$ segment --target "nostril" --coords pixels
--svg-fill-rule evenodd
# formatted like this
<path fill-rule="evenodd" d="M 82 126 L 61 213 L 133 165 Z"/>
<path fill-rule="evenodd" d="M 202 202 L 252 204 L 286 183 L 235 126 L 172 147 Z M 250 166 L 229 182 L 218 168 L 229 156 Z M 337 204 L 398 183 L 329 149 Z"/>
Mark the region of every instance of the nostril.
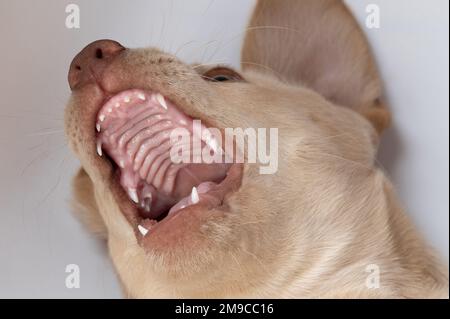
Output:
<path fill-rule="evenodd" d="M 78 53 L 72 61 L 69 70 L 68 78 L 70 86 L 72 90 L 79 88 L 86 84 L 92 83 L 101 77 L 104 70 L 109 63 L 125 49 L 120 43 L 110 40 L 99 40 L 89 44 Z"/>
<path fill-rule="evenodd" d="M 103 57 L 103 52 L 101 48 L 99 48 L 95 51 L 95 55 L 97 59 L 102 59 Z"/>

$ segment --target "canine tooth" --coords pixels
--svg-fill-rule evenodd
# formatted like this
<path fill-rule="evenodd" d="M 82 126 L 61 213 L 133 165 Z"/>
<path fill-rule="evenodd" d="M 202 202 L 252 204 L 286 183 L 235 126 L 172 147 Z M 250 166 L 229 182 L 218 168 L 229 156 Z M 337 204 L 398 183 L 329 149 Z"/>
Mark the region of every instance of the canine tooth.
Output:
<path fill-rule="evenodd" d="M 138 228 L 139 232 L 143 235 L 141 236 L 145 236 L 148 232 L 148 230 L 144 227 L 140 225 L 138 225 Z"/>
<path fill-rule="evenodd" d="M 99 156 L 102 156 L 103 155 L 102 148 L 102 143 L 99 139 L 97 142 L 97 152 Z"/>
<path fill-rule="evenodd" d="M 101 127 L 99 123 L 98 124 L 97 122 L 96 127 L 97 132 L 100 132 L 101 131 Z"/>
<path fill-rule="evenodd" d="M 100 122 L 103 122 L 105 120 L 106 116 L 103 114 L 102 113 L 99 117 Z"/>
<path fill-rule="evenodd" d="M 139 199 L 137 194 L 137 190 L 135 189 L 133 189 L 129 188 L 128 191 L 128 195 L 133 202 L 138 203 L 139 203 Z"/>
<path fill-rule="evenodd" d="M 145 95 L 143 93 L 139 93 L 138 96 L 139 99 L 143 101 L 147 100 L 146 99 Z"/>
<path fill-rule="evenodd" d="M 127 96 L 124 98 L 124 102 L 126 103 L 129 103 L 131 100 L 129 96 Z"/>
<path fill-rule="evenodd" d="M 191 200 L 193 204 L 197 204 L 199 201 L 199 195 L 196 187 L 193 187 L 191 194 Z"/>
<path fill-rule="evenodd" d="M 159 93 L 157 94 L 156 95 L 156 100 L 160 103 L 163 108 L 167 110 L 168 109 L 167 104 L 165 100 L 164 96 Z"/>

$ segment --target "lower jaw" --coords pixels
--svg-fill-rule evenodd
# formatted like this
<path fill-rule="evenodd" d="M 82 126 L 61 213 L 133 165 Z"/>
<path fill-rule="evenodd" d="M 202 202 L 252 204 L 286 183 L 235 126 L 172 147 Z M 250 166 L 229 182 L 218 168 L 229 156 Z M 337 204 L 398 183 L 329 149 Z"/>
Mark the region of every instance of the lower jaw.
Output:
<path fill-rule="evenodd" d="M 121 186 L 117 185 L 121 194 L 117 197 L 121 202 L 120 208 L 133 229 L 138 243 L 147 251 L 160 252 L 166 252 L 172 250 L 200 248 L 200 246 L 207 245 L 204 234 L 202 232 L 202 228 L 208 221 L 219 220 L 231 212 L 227 203 L 230 197 L 234 193 L 240 188 L 242 180 L 243 164 L 233 164 L 224 180 L 212 191 L 204 194 L 200 197 L 200 201 L 196 204 L 191 205 L 168 215 L 160 221 L 149 219 L 141 216 L 137 207 L 127 199 L 127 195 Z M 140 227 L 144 227 L 147 231 L 144 235 L 140 230 Z"/>

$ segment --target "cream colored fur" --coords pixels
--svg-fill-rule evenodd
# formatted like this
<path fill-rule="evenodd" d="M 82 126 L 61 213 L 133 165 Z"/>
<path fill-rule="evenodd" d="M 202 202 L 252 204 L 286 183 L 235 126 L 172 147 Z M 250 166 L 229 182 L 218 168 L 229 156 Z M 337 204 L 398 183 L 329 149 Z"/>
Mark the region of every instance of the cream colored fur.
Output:
<path fill-rule="evenodd" d="M 204 241 L 201 246 L 156 253 L 147 252 L 138 244 L 133 230 L 124 217 L 110 188 L 110 180 L 99 166 L 92 137 L 87 132 L 93 128 L 95 115 L 89 114 L 88 108 L 97 98 L 96 90 L 75 92 L 66 110 L 66 130 L 71 145 L 84 167 L 75 180 L 75 196 L 77 204 L 83 206 L 84 218 L 93 230 L 107 238 L 109 252 L 123 286 L 124 296 L 138 298 L 221 297 L 281 298 L 448 298 L 448 274 L 423 241 L 401 208 L 391 184 L 375 161 L 379 135 L 389 122 L 389 113 L 383 103 L 381 83 L 364 36 L 352 17 L 340 0 L 260 0 L 258 4 L 248 30 L 243 50 L 242 74 L 246 82 L 223 84 L 206 82 L 198 76 L 193 68 L 177 60 L 168 63 L 169 55 L 153 49 L 132 50 L 106 70 L 121 80 L 110 87 L 116 91 L 126 87 L 140 87 L 158 90 L 170 97 L 191 116 L 209 119 L 216 127 L 279 127 L 279 171 L 274 175 L 259 175 L 258 166 L 246 164 L 241 188 L 227 200 L 232 211 L 224 217 L 213 219 L 203 226 L 201 235 Z M 366 266 L 374 264 L 380 268 L 380 288 L 368 289 Z"/>

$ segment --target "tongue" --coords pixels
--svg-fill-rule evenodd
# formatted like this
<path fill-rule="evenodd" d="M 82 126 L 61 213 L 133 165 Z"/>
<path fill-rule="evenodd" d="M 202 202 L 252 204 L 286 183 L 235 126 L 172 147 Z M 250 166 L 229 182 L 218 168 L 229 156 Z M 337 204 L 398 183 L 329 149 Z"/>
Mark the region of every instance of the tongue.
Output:
<path fill-rule="evenodd" d="M 207 144 L 202 142 L 195 148 L 193 142 L 193 120 L 178 109 L 161 95 L 138 90 L 130 90 L 121 93 L 110 99 L 102 108 L 99 113 L 97 126 L 98 136 L 98 150 L 101 155 L 102 147 L 119 167 L 121 175 L 120 180 L 121 185 L 128 193 L 131 199 L 139 205 L 146 213 L 148 218 L 156 218 L 189 194 L 193 187 L 205 182 L 219 182 L 224 178 L 229 167 L 229 164 L 176 164 L 171 160 L 170 151 L 172 144 L 169 136 L 173 130 L 179 128 L 184 128 L 189 134 L 191 141 L 188 146 L 191 154 L 197 153 Z"/>

